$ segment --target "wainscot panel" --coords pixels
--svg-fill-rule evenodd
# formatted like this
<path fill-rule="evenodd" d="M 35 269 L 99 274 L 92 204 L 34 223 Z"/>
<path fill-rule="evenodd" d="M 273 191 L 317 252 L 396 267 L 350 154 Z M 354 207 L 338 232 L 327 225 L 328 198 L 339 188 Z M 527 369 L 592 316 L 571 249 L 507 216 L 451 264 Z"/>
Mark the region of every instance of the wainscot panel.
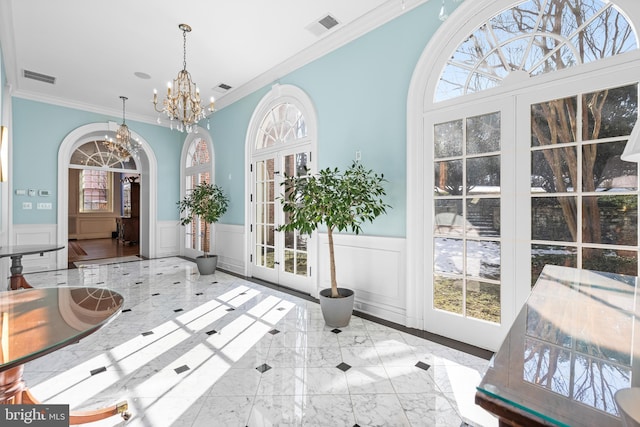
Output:
<path fill-rule="evenodd" d="M 66 265 L 67 249 L 67 242 L 57 242 L 57 226 L 54 224 L 16 224 L 13 228 L 13 237 L 12 241 L 14 245 L 27 245 L 42 244 L 49 245 L 61 243 L 65 247 L 63 250 L 45 253 L 41 257 L 39 254 L 23 256 L 22 261 L 23 269 L 23 273 L 56 270 L 59 259 L 63 260 Z M 7 265 L 9 267 L 10 261 Z"/>
<path fill-rule="evenodd" d="M 342 234 L 335 234 L 334 239 L 334 245 L 338 286 L 353 289 L 355 293 L 355 309 L 390 321 L 404 325 L 406 320 L 406 281 L 405 246 L 406 240 L 402 238 L 396 238 Z M 329 253 L 327 235 L 322 232 L 319 237 L 318 257 L 319 261 L 318 272 L 318 291 L 330 287 Z"/>
<path fill-rule="evenodd" d="M 178 221 L 158 221 L 156 228 L 156 256 L 159 258 L 171 256 L 178 256 L 180 252 L 180 246 L 179 246 L 181 226 Z"/>
<path fill-rule="evenodd" d="M 225 270 L 238 274 L 245 274 L 245 253 L 246 255 L 245 244 L 244 225 L 239 225 L 219 224 L 215 224 L 214 253 L 218 255 L 218 267 Z"/>

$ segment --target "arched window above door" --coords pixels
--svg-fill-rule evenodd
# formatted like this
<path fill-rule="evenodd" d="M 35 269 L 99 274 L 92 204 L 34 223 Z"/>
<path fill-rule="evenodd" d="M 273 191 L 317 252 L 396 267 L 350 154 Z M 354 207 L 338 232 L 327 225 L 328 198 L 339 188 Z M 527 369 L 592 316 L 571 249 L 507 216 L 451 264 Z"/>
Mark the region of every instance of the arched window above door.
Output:
<path fill-rule="evenodd" d="M 289 102 L 282 102 L 271 108 L 264 117 L 258 129 L 255 145 L 256 149 L 270 148 L 280 144 L 296 141 L 307 137 L 307 128 L 304 115 L 297 106 Z"/>
<path fill-rule="evenodd" d="M 195 139 L 190 145 L 187 152 L 186 161 L 185 167 L 188 168 L 203 165 L 207 165 L 211 163 L 210 153 L 208 148 L 207 143 L 204 139 Z"/>
<path fill-rule="evenodd" d="M 131 156 L 120 156 L 114 151 L 109 148 L 107 141 L 101 140 L 95 140 L 83 144 L 76 148 L 72 154 L 69 162 L 71 165 L 107 168 L 114 169 L 136 170 L 137 168 L 134 158 Z"/>
<path fill-rule="evenodd" d="M 435 101 L 441 101 L 507 84 L 511 81 L 518 82 L 531 77 L 591 62 L 637 49 L 638 41 L 632 27 L 625 17 L 613 3 L 599 0 L 529 0 L 520 3 L 496 15 L 482 24 L 459 44 L 443 69 L 435 94 Z"/>

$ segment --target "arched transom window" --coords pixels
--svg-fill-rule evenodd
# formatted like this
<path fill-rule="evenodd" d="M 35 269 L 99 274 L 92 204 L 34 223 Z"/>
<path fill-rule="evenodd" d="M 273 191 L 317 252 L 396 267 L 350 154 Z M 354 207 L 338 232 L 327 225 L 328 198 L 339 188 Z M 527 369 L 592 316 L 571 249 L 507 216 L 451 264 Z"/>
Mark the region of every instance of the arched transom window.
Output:
<path fill-rule="evenodd" d="M 78 147 L 73 153 L 70 160 L 71 165 L 119 169 L 136 170 L 136 165 L 134 158 L 124 149 L 115 150 L 110 148 L 109 141 L 101 140 L 86 142 Z"/>
<path fill-rule="evenodd" d="M 488 20 L 459 45 L 444 67 L 435 95 L 436 102 L 500 86 L 511 80 L 518 81 L 534 76 L 587 63 L 637 49 L 637 41 L 632 28 L 627 20 L 612 3 L 598 0 L 528 0 L 508 9 Z"/>
<path fill-rule="evenodd" d="M 303 114 L 297 106 L 291 103 L 285 102 L 274 106 L 265 116 L 259 127 L 258 134 L 256 140 L 256 149 L 270 148 L 278 144 L 292 142 L 302 139 L 307 137 L 307 128 Z"/>

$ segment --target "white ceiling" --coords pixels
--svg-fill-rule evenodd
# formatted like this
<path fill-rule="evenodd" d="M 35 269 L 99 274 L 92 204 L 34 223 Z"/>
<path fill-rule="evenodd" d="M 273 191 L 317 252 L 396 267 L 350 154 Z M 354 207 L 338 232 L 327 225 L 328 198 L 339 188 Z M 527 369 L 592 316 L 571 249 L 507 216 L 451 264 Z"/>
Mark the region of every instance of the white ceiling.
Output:
<path fill-rule="evenodd" d="M 263 86 L 272 83 L 290 71 L 421 4 L 426 0 L 233 0 L 224 1 L 202 0 L 113 0 L 107 1 L 71 0 L 0 0 L 0 38 L 8 81 L 15 96 L 122 117 L 121 95 L 129 98 L 126 105 L 126 119 L 153 122 L 158 118 L 151 102 L 154 87 L 163 96 L 168 81 L 176 77 L 183 64 L 183 36 L 177 26 L 181 23 L 189 24 L 194 31 L 187 33 L 187 68 L 200 90 L 203 100 L 215 95 L 217 108 L 221 108 Z M 341 24 L 319 36 L 314 34 L 307 27 L 330 13 Z M 54 85 L 23 78 L 23 69 L 56 77 Z M 232 86 L 226 93 L 213 89 L 222 83 Z M 148 73 L 149 79 L 138 78 L 134 73 Z"/>

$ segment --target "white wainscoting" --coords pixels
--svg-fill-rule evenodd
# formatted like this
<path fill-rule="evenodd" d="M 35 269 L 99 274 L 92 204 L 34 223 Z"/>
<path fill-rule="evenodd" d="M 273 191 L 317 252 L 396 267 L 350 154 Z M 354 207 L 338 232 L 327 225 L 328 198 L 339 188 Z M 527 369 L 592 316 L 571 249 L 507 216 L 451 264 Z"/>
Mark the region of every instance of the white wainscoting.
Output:
<path fill-rule="evenodd" d="M 218 255 L 218 267 L 225 270 L 241 275 L 245 275 L 245 265 L 246 253 L 245 244 L 244 225 L 237 225 L 221 224 L 217 223 L 214 228 L 215 232 L 214 243 L 214 253 Z"/>
<path fill-rule="evenodd" d="M 334 236 L 334 245 L 336 261 L 336 271 L 338 286 L 353 289 L 355 293 L 355 309 L 374 316 L 404 325 L 406 321 L 406 240 L 402 238 L 396 238 L 340 234 Z M 318 235 L 319 239 L 318 256 L 318 291 L 330 287 L 329 253 L 327 235 L 323 233 Z"/>
<path fill-rule="evenodd" d="M 180 253 L 180 238 L 181 226 L 179 221 L 156 221 L 156 257 L 160 258 L 172 256 L 178 256 Z"/>
<path fill-rule="evenodd" d="M 14 245 L 52 244 L 53 245 L 58 244 L 57 240 L 57 225 L 53 224 L 21 224 L 13 226 L 13 237 L 12 241 Z M 21 262 L 23 266 L 23 273 L 56 270 L 59 260 L 63 260 L 65 265 L 67 261 L 66 241 L 60 244 L 65 246 L 65 250 L 44 253 L 41 257 L 39 254 L 23 256 Z M 3 273 L 6 266 L 6 274 L 2 277 L 9 277 L 10 258 L 6 258 L 6 260 L 3 264 Z"/>

